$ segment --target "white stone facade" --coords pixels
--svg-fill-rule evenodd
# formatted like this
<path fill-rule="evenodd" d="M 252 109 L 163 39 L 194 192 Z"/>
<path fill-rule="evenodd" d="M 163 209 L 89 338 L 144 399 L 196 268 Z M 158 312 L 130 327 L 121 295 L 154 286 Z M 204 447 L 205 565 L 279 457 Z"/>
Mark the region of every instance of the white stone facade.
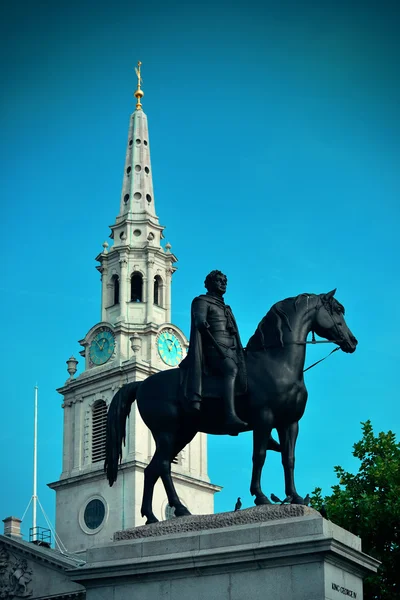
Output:
<path fill-rule="evenodd" d="M 49 484 L 56 492 L 56 531 L 69 552 L 81 552 L 90 547 L 111 541 L 116 531 L 145 523 L 140 513 L 143 488 L 144 470 L 154 453 L 154 442 L 134 403 L 127 425 L 127 437 L 118 481 L 110 488 L 103 472 L 103 460 L 93 460 L 93 407 L 102 401 L 108 406 L 116 392 L 125 383 L 142 380 L 154 373 L 170 367 L 163 360 L 157 344 L 159 334 L 166 330 L 177 338 L 184 356 L 189 342 L 181 330 L 171 323 L 171 279 L 177 258 L 170 252 L 170 245 L 162 246 L 163 231 L 155 212 L 148 134 L 147 117 L 141 110 L 136 110 L 130 120 L 120 210 L 115 224 L 111 226 L 113 245 L 103 244 L 103 251 L 97 258 L 102 281 L 101 302 L 101 322 L 93 326 L 81 341 L 85 370 L 77 377 L 72 376 L 58 391 L 64 396 L 63 468 L 59 481 Z M 213 496 L 220 488 L 211 484 L 207 472 L 207 436 L 201 432 L 178 457 L 178 464 L 172 464 L 173 478 L 181 501 L 195 514 L 213 513 Z M 162 484 L 158 482 L 154 495 L 153 511 L 159 519 L 166 519 L 167 498 Z M 85 509 L 90 501 L 93 513 L 89 527 Z M 101 425 L 94 428 L 102 434 Z"/>

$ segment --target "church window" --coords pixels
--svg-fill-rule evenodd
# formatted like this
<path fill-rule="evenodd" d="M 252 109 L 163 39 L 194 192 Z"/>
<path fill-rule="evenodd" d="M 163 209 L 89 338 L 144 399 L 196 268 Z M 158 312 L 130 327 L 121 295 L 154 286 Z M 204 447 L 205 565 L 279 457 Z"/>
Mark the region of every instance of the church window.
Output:
<path fill-rule="evenodd" d="M 147 140 L 143 140 L 145 141 L 143 142 L 146 147 L 148 144 Z"/>
<path fill-rule="evenodd" d="M 152 200 L 152 199 L 150 194 L 146 194 L 146 199 L 148 202 L 149 204 Z"/>
<path fill-rule="evenodd" d="M 142 195 L 140 192 L 135 192 L 134 195 L 134 199 L 139 200 L 141 199 Z"/>
<path fill-rule="evenodd" d="M 145 169 L 144 168 L 146 174 L 149 174 L 149 167 L 146 166 Z"/>
<path fill-rule="evenodd" d="M 136 166 L 135 164 L 135 170 L 136 172 L 140 172 L 141 171 L 141 167 L 138 163 Z"/>
<path fill-rule="evenodd" d="M 104 519 L 105 515 L 105 506 L 103 502 L 99 499 L 95 498 L 90 501 L 87 505 L 84 511 L 84 520 L 85 524 L 90 530 L 94 530 L 98 528 L 102 523 Z"/>
<path fill-rule="evenodd" d="M 163 288 L 161 276 L 157 275 L 154 278 L 154 296 L 153 301 L 155 305 L 162 306 L 162 294 Z"/>
<path fill-rule="evenodd" d="M 119 304 L 119 277 L 116 275 L 114 275 L 112 279 L 113 285 L 113 303 L 114 305 Z"/>
<path fill-rule="evenodd" d="M 125 194 L 124 198 L 124 202 L 127 203 L 129 199 L 129 194 Z"/>
<path fill-rule="evenodd" d="M 106 431 L 107 415 L 107 406 L 105 400 L 100 400 L 93 405 L 92 412 L 92 463 L 96 462 L 103 461 L 105 457 Z"/>
<path fill-rule="evenodd" d="M 126 175 L 129 175 L 131 171 L 131 167 L 129 166 L 127 169 L 126 173 L 128 174 Z"/>
<path fill-rule="evenodd" d="M 139 145 L 141 144 L 141 141 L 138 137 L 136 140 L 136 144 Z"/>
<path fill-rule="evenodd" d="M 129 142 L 129 146 L 130 148 L 133 144 L 133 142 L 132 138 Z"/>
<path fill-rule="evenodd" d="M 138 272 L 133 272 L 131 279 L 131 302 L 142 302 L 143 284 L 143 279 L 142 274 Z"/>

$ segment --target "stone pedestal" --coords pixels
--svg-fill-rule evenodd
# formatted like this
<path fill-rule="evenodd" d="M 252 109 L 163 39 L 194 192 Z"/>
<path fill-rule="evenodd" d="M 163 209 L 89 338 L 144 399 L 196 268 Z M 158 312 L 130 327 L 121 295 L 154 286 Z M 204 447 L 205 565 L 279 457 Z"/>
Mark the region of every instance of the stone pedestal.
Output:
<path fill-rule="evenodd" d="M 360 539 L 323 518 L 311 508 L 300 506 L 263 506 L 232 513 L 185 517 L 117 533 L 113 544 L 87 550 L 87 565 L 70 572 L 71 579 L 86 586 L 86 600 L 139 598 L 143 600 L 312 600 L 343 600 L 347 597 L 363 600 L 362 580 L 368 573 L 375 572 L 379 564 L 376 560 L 362 553 Z"/>

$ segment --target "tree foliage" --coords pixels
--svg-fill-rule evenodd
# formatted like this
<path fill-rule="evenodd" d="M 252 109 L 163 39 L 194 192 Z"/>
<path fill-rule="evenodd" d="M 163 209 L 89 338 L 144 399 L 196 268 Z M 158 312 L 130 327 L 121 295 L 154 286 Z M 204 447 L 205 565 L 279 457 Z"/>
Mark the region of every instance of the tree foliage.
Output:
<path fill-rule="evenodd" d="M 375 436 L 370 420 L 362 424 L 363 438 L 353 446 L 353 454 L 361 463 L 357 474 L 347 473 L 340 465 L 334 468 L 340 483 L 332 487 L 332 494 L 323 498 L 321 488 L 316 488 L 312 494 L 311 505 L 319 511 L 324 505 L 330 520 L 353 533 L 362 539 L 362 551 L 383 562 L 377 574 L 366 578 L 364 585 L 364 600 L 400 600 L 400 542 L 399 538 L 400 522 L 400 447 L 392 431 L 382 432 Z"/>

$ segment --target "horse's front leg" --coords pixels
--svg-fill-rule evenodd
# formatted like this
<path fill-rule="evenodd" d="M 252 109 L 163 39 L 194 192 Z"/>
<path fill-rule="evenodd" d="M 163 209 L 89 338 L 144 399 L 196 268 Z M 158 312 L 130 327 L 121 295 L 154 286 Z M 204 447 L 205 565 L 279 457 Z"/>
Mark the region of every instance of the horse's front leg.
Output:
<path fill-rule="evenodd" d="M 295 454 L 295 448 L 299 427 L 297 421 L 287 426 L 278 428 L 278 433 L 281 447 L 282 463 L 284 471 L 285 485 L 285 493 L 287 498 L 291 498 L 291 504 L 304 504 L 304 499 L 297 493 L 294 480 Z"/>
<path fill-rule="evenodd" d="M 259 420 L 253 431 L 253 466 L 250 493 L 256 497 L 254 501 L 256 505 L 270 504 L 269 500 L 262 491 L 261 486 L 261 476 L 266 457 L 266 452 L 272 428 L 272 418 Z"/>

